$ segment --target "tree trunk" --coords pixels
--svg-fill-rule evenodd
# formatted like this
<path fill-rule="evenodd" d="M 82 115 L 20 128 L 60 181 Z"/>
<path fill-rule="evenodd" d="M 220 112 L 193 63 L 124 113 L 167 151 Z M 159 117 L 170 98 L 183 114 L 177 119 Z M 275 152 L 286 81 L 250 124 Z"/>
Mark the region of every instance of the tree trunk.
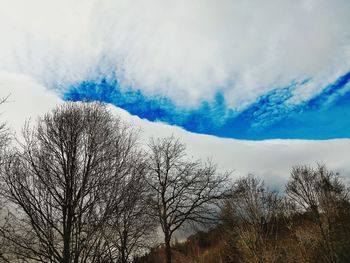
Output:
<path fill-rule="evenodd" d="M 67 190 L 68 194 L 68 198 L 67 204 L 63 212 L 64 213 L 63 217 L 64 217 L 64 227 L 63 246 L 63 258 L 62 263 L 70 263 L 71 261 L 71 241 L 73 222 L 73 209 L 71 203 L 71 190 L 69 189 Z"/>
<path fill-rule="evenodd" d="M 121 258 L 121 263 L 128 263 L 128 261 L 126 257 L 124 256 L 126 255 L 122 255 Z"/>
<path fill-rule="evenodd" d="M 125 252 L 125 251 L 124 247 L 121 252 L 121 263 L 128 263 L 128 258 Z"/>
<path fill-rule="evenodd" d="M 63 258 L 62 263 L 70 263 L 70 234 L 71 228 L 69 224 L 68 226 L 65 230 L 63 244 Z"/>
<path fill-rule="evenodd" d="M 165 251 L 166 259 L 166 263 L 172 263 L 172 259 L 171 246 L 170 241 L 171 243 L 171 238 L 169 234 L 167 232 L 165 235 Z"/>

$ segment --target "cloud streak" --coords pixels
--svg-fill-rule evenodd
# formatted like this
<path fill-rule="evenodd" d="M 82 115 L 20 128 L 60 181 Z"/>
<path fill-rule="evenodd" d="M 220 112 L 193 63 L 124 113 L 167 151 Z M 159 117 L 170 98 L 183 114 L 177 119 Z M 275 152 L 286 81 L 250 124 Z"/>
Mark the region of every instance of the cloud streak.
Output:
<path fill-rule="evenodd" d="M 298 164 L 307 164 L 314 165 L 318 162 L 327 164 L 329 168 L 339 172 L 343 176 L 348 179 L 350 174 L 348 153 L 350 145 L 350 139 L 342 139 L 321 141 L 289 140 L 275 140 L 253 141 L 226 139 L 191 133 L 180 128 L 160 123 L 153 123 L 132 115 L 119 108 L 110 106 L 110 110 L 132 124 L 142 129 L 141 140 L 147 142 L 150 136 L 156 137 L 173 135 L 180 138 L 188 147 L 189 155 L 195 158 L 212 158 L 214 162 L 218 164 L 220 171 L 233 171 L 232 177 L 235 178 L 252 173 L 266 180 L 267 184 L 275 188 L 282 188 L 288 177 L 292 166 Z M 21 129 L 25 121 L 31 118 L 34 122 L 38 116 L 41 116 L 63 102 L 60 98 L 32 79 L 22 75 L 0 72 L 0 96 L 12 93 L 9 102 L 1 106 L 2 120 L 7 120 L 9 126 L 15 129 L 20 140 Z"/>
<path fill-rule="evenodd" d="M 188 130 L 220 136 L 250 139 L 281 138 L 319 138 L 349 137 L 350 132 L 346 129 L 341 132 L 341 126 L 349 124 L 342 119 L 337 122 L 334 113 L 349 116 L 349 106 L 346 102 L 350 61 L 350 2 L 346 0 L 270 0 L 266 1 L 252 0 L 245 1 L 231 0 L 183 0 L 175 1 L 153 0 L 149 1 L 133 0 L 75 0 L 48 1 L 44 0 L 0 0 L 0 30 L 2 37 L 0 45 L 0 71 L 24 74 L 68 99 L 98 99 L 110 102 L 148 120 L 157 120 L 181 126 Z M 331 119 L 333 128 L 321 129 Z M 342 78 L 348 81 L 338 86 Z"/>
<path fill-rule="evenodd" d="M 147 97 L 141 91 L 127 90 L 120 89 L 116 81 L 109 82 L 105 80 L 98 82 L 85 82 L 76 86 L 72 86 L 64 95 L 64 100 L 81 101 L 102 101 L 110 103 L 122 108 L 133 114 L 151 121 L 159 121 L 183 127 L 188 131 L 232 138 L 257 140 L 278 138 L 289 139 L 319 139 L 346 138 L 350 137 L 350 106 L 348 102 L 350 98 L 350 72 L 349 72 L 327 87 L 319 94 L 308 101 L 295 105 L 290 105 L 289 100 L 293 97 L 292 93 L 299 84 L 295 83 L 283 89 L 276 89 L 262 96 L 247 108 L 239 112 L 230 109 L 223 95 L 218 93 L 212 102 L 203 102 L 198 108 L 190 109 L 178 107 L 174 102 L 167 98 L 157 96 L 153 97 Z M 304 85 L 308 84 L 307 80 Z"/>

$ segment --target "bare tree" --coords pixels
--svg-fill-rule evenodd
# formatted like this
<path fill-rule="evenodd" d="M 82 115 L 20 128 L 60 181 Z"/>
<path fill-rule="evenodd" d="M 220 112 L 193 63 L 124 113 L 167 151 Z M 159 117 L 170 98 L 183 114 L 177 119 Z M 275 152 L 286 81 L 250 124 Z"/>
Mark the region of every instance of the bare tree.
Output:
<path fill-rule="evenodd" d="M 5 156 L 5 150 L 6 146 L 8 146 L 10 140 L 10 136 L 9 131 L 7 127 L 5 122 L 0 122 L 0 165 L 2 165 L 4 164 Z M 2 105 L 7 101 L 9 96 L 6 97 L 1 99 L 0 100 L 0 105 Z"/>
<path fill-rule="evenodd" d="M 114 209 L 114 212 L 107 222 L 104 231 L 104 235 L 109 248 L 108 259 L 111 262 L 116 262 L 126 263 L 130 261 L 132 256 L 149 248 L 152 244 L 152 235 L 155 234 L 156 227 L 156 223 L 151 217 L 149 212 L 150 206 L 150 187 L 145 183 L 146 166 L 144 153 L 136 150 L 133 154 L 129 154 L 128 162 L 130 170 L 119 180 L 119 184 L 117 190 L 119 195 L 117 204 Z"/>
<path fill-rule="evenodd" d="M 324 165 L 319 165 L 315 168 L 303 165 L 305 166 L 295 166 L 292 170 L 290 179 L 286 186 L 286 192 L 290 200 L 300 211 L 310 213 L 317 226 L 321 238 L 320 243 L 326 262 L 334 263 L 339 261 L 336 245 L 336 240 L 333 236 L 337 218 L 343 207 L 343 204 L 349 201 L 348 191 L 338 174 L 328 170 Z"/>
<path fill-rule="evenodd" d="M 10 209 L 7 222 L 0 230 L 2 237 L 12 244 L 11 253 L 24 262 L 32 261 L 43 262 L 72 263 L 85 262 L 103 262 L 109 250 L 109 245 L 103 234 L 105 225 L 112 217 L 121 201 L 119 187 L 120 180 L 128 174 L 133 169 L 129 162 L 132 155 L 136 135 L 120 121 L 109 113 L 105 106 L 97 103 L 66 103 L 39 119 L 36 126 L 32 128 L 27 125 L 24 130 L 25 142 L 22 146 L 22 150 L 15 152 L 2 173 L 3 186 L 2 195 L 8 200 Z"/>
<path fill-rule="evenodd" d="M 5 122 L 0 122 L 0 168 L 1 170 L 6 163 L 8 155 L 7 153 L 8 151 L 8 147 L 10 143 L 11 139 L 10 132 Z M 6 257 L 4 256 L 6 248 L 6 241 L 0 237 L 0 261 L 2 261 L 6 262 Z M 4 208 L 3 210 L 4 203 L 2 199 L 0 201 L 0 224 L 3 224 L 5 220 L 3 217 L 4 215 Z M 0 105 L 3 105 L 8 100 L 9 96 L 0 99 Z"/>
<path fill-rule="evenodd" d="M 164 236 L 167 263 L 172 263 L 171 239 L 174 232 L 186 223 L 195 222 L 205 222 L 213 218 L 216 210 L 213 204 L 224 196 L 227 191 L 227 182 L 228 174 L 221 175 L 217 175 L 216 166 L 209 162 L 203 164 L 201 161 L 191 161 L 186 154 L 185 146 L 173 137 L 155 140 L 151 140 L 149 144 L 149 173 L 146 180 L 148 184 L 153 190 L 153 211 L 154 215 L 160 223 Z"/>
<path fill-rule="evenodd" d="M 232 230 L 239 236 L 242 243 L 249 252 L 249 262 L 255 262 L 259 263 L 266 262 L 276 262 L 278 257 L 277 249 L 278 225 L 279 218 L 282 212 L 283 205 L 283 201 L 276 191 L 271 191 L 265 187 L 264 182 L 253 176 L 249 175 L 236 181 L 234 189 L 231 198 L 225 200 L 225 206 L 224 211 L 227 218 L 232 226 Z"/>

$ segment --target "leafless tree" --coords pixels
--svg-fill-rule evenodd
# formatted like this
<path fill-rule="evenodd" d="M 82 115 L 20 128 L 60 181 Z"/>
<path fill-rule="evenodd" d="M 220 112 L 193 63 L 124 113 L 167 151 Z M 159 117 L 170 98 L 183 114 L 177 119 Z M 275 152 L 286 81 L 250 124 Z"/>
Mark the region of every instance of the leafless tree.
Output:
<path fill-rule="evenodd" d="M 315 168 L 304 165 L 293 167 L 290 179 L 286 186 L 286 192 L 290 200 L 300 211 L 310 213 L 318 228 L 321 238 L 320 243 L 327 262 L 333 263 L 338 262 L 337 250 L 335 245 L 336 241 L 332 236 L 335 226 L 337 218 L 342 209 L 344 203 L 349 201 L 348 191 L 338 174 L 328 170 L 325 165 L 319 165 Z"/>
<path fill-rule="evenodd" d="M 8 146 L 10 139 L 10 135 L 8 127 L 7 127 L 5 122 L 0 122 L 0 165 L 3 165 L 5 158 L 5 150 L 6 146 Z M 4 98 L 0 98 L 0 105 L 2 105 L 7 101 L 9 96 L 8 96 Z"/>
<path fill-rule="evenodd" d="M 247 176 L 236 181 L 231 198 L 225 200 L 225 206 L 224 211 L 232 226 L 232 230 L 239 236 L 241 241 L 249 252 L 249 262 L 255 262 L 259 263 L 266 262 L 276 262 L 278 253 L 277 252 L 278 221 L 282 211 L 283 201 L 276 191 L 271 191 L 265 187 L 264 182 L 260 180 L 252 175 Z"/>
<path fill-rule="evenodd" d="M 167 263 L 172 263 L 171 241 L 173 233 L 186 223 L 195 222 L 205 222 L 213 218 L 216 210 L 213 204 L 224 196 L 227 192 L 227 180 L 228 174 L 217 175 L 216 168 L 211 162 L 203 163 L 200 161 L 194 161 L 187 157 L 185 146 L 173 137 L 169 137 L 150 141 L 149 146 L 149 173 L 147 177 L 147 184 L 153 189 L 153 213 L 159 222 L 161 226 L 164 236 Z"/>
<path fill-rule="evenodd" d="M 8 158 L 8 153 L 7 155 L 9 145 L 11 140 L 10 132 L 5 122 L 0 122 L 0 170 L 5 165 Z M 6 245 L 6 241 L 0 238 L 0 262 L 5 261 L 6 263 L 6 259 L 4 256 L 5 249 Z M 4 219 L 2 218 L 4 213 L 3 208 L 4 204 L 2 198 L 0 201 L 0 224 L 4 222 Z M 2 105 L 7 102 L 9 96 L 0 99 L 0 105 Z"/>
<path fill-rule="evenodd" d="M 6 223 L 0 230 L 1 236 L 11 243 L 11 249 L 10 253 L 23 262 L 55 262 L 60 263 L 101 262 L 112 262 L 107 260 L 110 249 L 110 244 L 105 235 L 105 227 L 119 207 L 121 202 L 120 181 L 134 171 L 134 163 L 129 163 L 133 156 L 136 138 L 133 129 L 129 128 L 118 119 L 112 116 L 105 106 L 98 103 L 66 103 L 39 119 L 34 127 L 27 125 L 24 129 L 24 142 L 21 149 L 13 153 L 11 160 L 6 166 L 2 173 L 3 186 L 2 194 L 8 201 L 10 206 Z"/>
<path fill-rule="evenodd" d="M 125 263 L 129 262 L 136 253 L 143 252 L 153 244 L 153 236 L 155 232 L 157 224 L 151 217 L 149 212 L 150 206 L 150 189 L 145 180 L 146 169 L 145 156 L 142 152 L 134 152 L 128 162 L 131 169 L 119 181 L 118 191 L 119 195 L 118 200 L 118 204 L 115 208 L 114 212 L 107 222 L 104 231 L 104 235 L 109 247 L 109 261 Z"/>

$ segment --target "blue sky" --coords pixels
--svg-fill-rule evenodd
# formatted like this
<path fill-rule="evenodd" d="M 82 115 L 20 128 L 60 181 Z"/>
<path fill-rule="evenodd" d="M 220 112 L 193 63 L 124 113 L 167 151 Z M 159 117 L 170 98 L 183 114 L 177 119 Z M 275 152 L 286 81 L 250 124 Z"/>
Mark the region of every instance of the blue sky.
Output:
<path fill-rule="evenodd" d="M 182 127 L 188 131 L 230 138 L 255 140 L 281 138 L 286 139 L 317 139 L 350 138 L 350 71 L 326 87 L 318 94 L 308 100 L 295 105 L 288 105 L 288 99 L 292 98 L 292 93 L 297 84 L 293 83 L 288 87 L 273 90 L 261 96 L 257 100 L 239 112 L 229 108 L 223 95 L 217 92 L 212 101 L 204 101 L 196 108 L 190 108 L 178 107 L 171 99 L 160 96 L 146 96 L 139 90 L 135 89 L 121 90 L 117 81 L 108 81 L 104 79 L 100 81 L 88 81 L 70 87 L 64 95 L 64 100 L 81 101 L 92 101 L 96 100 L 111 103 L 126 110 L 132 114 L 151 121 L 159 121 Z M 303 84 L 309 82 L 304 80 Z"/>
<path fill-rule="evenodd" d="M 344 0 L 176 0 L 74 0 L 0 0 L 0 98 L 11 94 L 9 103 L 2 109 L 3 117 L 19 136 L 22 125 L 28 118 L 34 119 L 66 100 L 82 101 L 95 100 L 111 103 L 110 109 L 122 118 L 143 130 L 142 138 L 174 135 L 187 144 L 190 153 L 201 158 L 212 158 L 221 170 L 235 170 L 234 176 L 242 176 L 250 172 L 267 179 L 271 185 L 282 185 L 293 165 L 323 163 L 347 176 L 350 174 L 348 153 L 350 142 L 350 0 Z"/>
<path fill-rule="evenodd" d="M 177 1 L 159 0 L 144 1 L 108 0 L 46 1 L 0 0 L 0 31 L 4 37 L 0 44 L 0 71 L 27 75 L 65 100 L 98 100 L 111 103 L 137 116 L 152 122 L 162 122 L 183 128 L 187 131 L 221 137 L 252 140 L 273 139 L 329 139 L 350 137 L 349 112 L 350 36 L 350 2 L 346 0 L 270 0 L 266 1 L 254 0 L 245 1 L 235 0 L 181 0 Z"/>

